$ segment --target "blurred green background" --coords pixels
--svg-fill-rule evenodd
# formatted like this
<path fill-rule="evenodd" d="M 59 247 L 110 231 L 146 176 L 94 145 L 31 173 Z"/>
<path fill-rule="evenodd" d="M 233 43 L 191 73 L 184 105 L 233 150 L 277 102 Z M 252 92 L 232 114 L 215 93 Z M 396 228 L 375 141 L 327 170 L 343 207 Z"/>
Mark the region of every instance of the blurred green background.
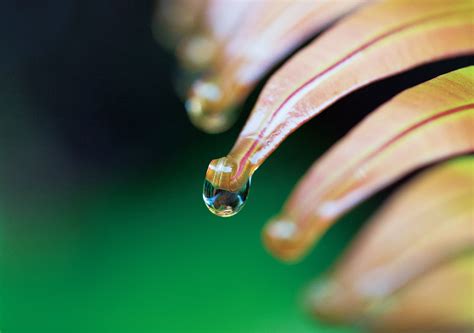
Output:
<path fill-rule="evenodd" d="M 312 256 L 300 264 L 290 266 L 278 262 L 265 253 L 260 241 L 260 230 L 264 221 L 277 211 L 292 185 L 304 167 L 298 160 L 292 166 L 286 161 L 296 157 L 288 149 L 263 169 L 255 180 L 248 207 L 235 218 L 223 220 L 208 214 L 199 195 L 206 162 L 200 157 L 217 146 L 208 144 L 195 149 L 181 151 L 183 156 L 170 161 L 158 172 L 145 175 L 139 179 L 124 179 L 95 188 L 89 188 L 72 200 L 64 202 L 57 198 L 43 207 L 2 219 L 2 332 L 272 332 L 354 332 L 348 329 L 332 328 L 316 324 L 306 317 L 298 303 L 298 297 L 304 286 L 327 266 L 350 235 L 350 228 L 337 228 L 326 237 Z"/>
<path fill-rule="evenodd" d="M 296 265 L 286 265 L 272 258 L 261 246 L 260 232 L 265 221 L 278 211 L 295 183 L 315 159 L 368 112 L 401 90 L 464 64 L 469 60 L 439 63 L 362 90 L 338 103 L 291 137 L 256 173 L 247 207 L 235 218 L 223 220 L 212 216 L 204 206 L 201 197 L 203 176 L 210 160 L 227 154 L 245 118 L 230 132 L 217 136 L 206 136 L 189 125 L 181 102 L 173 90 L 174 59 L 154 42 L 151 29 L 152 2 L 72 0 L 24 1 L 5 0 L 1 2 L 0 51 L 0 333 L 154 333 L 233 332 L 256 333 L 356 332 L 352 329 L 326 326 L 309 318 L 301 307 L 301 295 L 306 285 L 329 267 L 364 221 L 389 191 L 378 195 L 343 218 L 320 242 L 308 258 Z M 256 91 L 243 108 L 247 114 L 256 96 Z"/>

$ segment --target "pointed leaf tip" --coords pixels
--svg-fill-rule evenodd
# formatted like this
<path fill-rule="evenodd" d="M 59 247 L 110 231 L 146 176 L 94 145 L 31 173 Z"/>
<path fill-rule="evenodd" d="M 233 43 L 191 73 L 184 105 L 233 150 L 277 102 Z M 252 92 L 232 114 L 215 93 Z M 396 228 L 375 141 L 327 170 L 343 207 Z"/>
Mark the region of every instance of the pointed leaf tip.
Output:
<path fill-rule="evenodd" d="M 300 182 L 288 199 L 281 215 L 291 217 L 296 229 L 291 239 L 280 241 L 271 235 L 266 235 L 273 240 L 266 242 L 271 252 L 285 260 L 301 257 L 322 233 L 344 213 L 377 191 L 416 169 L 444 158 L 473 151 L 472 128 L 474 121 L 474 77 L 472 67 L 452 72 L 405 91 L 370 114 L 357 126 L 316 162 Z M 272 230 L 271 221 L 266 230 Z M 291 253 L 291 258 L 286 255 Z"/>

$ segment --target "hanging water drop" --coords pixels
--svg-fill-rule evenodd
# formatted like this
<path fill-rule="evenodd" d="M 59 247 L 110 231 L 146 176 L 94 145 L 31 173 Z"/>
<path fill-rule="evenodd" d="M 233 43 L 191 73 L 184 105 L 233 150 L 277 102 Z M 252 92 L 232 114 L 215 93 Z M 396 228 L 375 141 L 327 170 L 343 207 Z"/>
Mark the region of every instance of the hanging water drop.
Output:
<path fill-rule="evenodd" d="M 207 180 L 204 181 L 203 192 L 203 198 L 206 205 L 211 212 L 216 215 L 222 217 L 228 217 L 232 216 L 236 214 L 242 209 L 245 204 L 248 194 L 250 187 L 250 178 L 249 180 L 242 189 L 236 192 L 229 191 L 222 189 L 217 188 L 212 185 L 212 183 Z"/>

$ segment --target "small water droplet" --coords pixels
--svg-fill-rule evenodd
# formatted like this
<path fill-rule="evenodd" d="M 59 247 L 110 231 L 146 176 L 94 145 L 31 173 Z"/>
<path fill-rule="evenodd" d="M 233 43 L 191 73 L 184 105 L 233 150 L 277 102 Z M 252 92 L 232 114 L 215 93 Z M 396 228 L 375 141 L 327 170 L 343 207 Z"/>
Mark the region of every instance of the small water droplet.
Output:
<path fill-rule="evenodd" d="M 266 231 L 269 237 L 280 240 L 290 240 L 294 237 L 297 232 L 297 227 L 295 223 L 290 220 L 276 220 L 269 224 Z"/>
<path fill-rule="evenodd" d="M 233 192 L 215 187 L 212 183 L 207 180 L 204 181 L 203 192 L 203 199 L 208 209 L 214 214 L 221 217 L 229 217 L 238 213 L 244 207 L 250 188 L 251 181 L 250 177 L 246 184 L 237 192 Z"/>
<path fill-rule="evenodd" d="M 207 80 L 199 80 L 195 82 L 189 92 L 189 96 L 185 105 L 189 118 L 194 125 L 205 132 L 212 134 L 221 133 L 229 129 L 234 124 L 237 117 L 234 108 L 226 106 L 226 101 L 222 99 L 222 91 L 216 79 L 211 79 Z"/>

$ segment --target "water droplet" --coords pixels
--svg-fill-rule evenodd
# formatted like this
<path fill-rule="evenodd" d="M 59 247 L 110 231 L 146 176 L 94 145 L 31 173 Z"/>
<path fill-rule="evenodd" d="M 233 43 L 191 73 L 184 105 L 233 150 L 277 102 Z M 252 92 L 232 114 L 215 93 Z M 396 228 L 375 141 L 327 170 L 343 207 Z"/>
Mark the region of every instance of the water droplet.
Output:
<path fill-rule="evenodd" d="M 236 117 L 235 110 L 231 107 L 226 107 L 225 101 L 222 97 L 222 92 L 220 87 L 216 80 L 212 79 L 207 80 L 200 80 L 194 83 L 189 93 L 189 97 L 185 104 L 188 115 L 192 123 L 198 128 L 210 134 L 222 133 L 228 129 L 235 123 Z"/>
<path fill-rule="evenodd" d="M 275 220 L 267 226 L 266 232 L 267 232 L 269 237 L 280 240 L 290 240 L 294 237 L 297 232 L 297 226 L 293 221 L 289 220 Z"/>
<path fill-rule="evenodd" d="M 206 205 L 211 212 L 218 216 L 225 217 L 233 216 L 242 209 L 247 199 L 250 188 L 252 171 L 254 170 L 250 164 L 240 165 L 233 156 L 229 155 L 228 156 L 217 159 L 211 161 L 206 172 L 205 180 L 203 188 L 203 198 Z"/>
<path fill-rule="evenodd" d="M 229 217 L 238 213 L 244 207 L 250 188 L 251 180 L 249 178 L 245 185 L 239 191 L 233 192 L 215 187 L 211 182 L 206 179 L 204 182 L 203 191 L 203 199 L 208 209 L 214 214 L 221 217 Z"/>

